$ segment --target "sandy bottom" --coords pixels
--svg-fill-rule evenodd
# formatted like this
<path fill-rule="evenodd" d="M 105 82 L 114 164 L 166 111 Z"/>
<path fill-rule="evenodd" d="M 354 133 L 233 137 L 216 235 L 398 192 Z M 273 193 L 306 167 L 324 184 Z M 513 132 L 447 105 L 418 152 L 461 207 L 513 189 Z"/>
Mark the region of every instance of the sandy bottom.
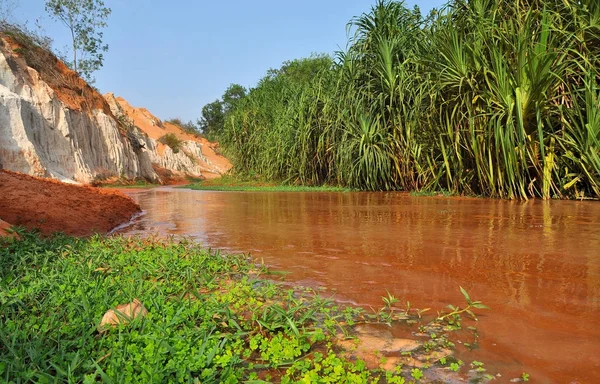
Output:
<path fill-rule="evenodd" d="M 61 232 L 75 236 L 87 236 L 97 233 L 106 233 L 117 226 L 126 222 L 136 213 L 140 211 L 140 207 L 128 197 L 117 191 L 107 191 L 92 187 L 67 184 L 48 179 L 42 179 L 2 170 L 0 174 L 0 235 L 4 233 L 7 223 L 32 229 L 36 228 L 46 235 L 56 232 Z"/>

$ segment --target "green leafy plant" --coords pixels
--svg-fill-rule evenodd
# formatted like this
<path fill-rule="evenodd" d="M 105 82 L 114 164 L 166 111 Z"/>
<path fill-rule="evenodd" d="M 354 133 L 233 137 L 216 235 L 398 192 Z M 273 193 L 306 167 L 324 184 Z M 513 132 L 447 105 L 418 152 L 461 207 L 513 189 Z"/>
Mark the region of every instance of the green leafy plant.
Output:
<path fill-rule="evenodd" d="M 160 142 L 168 146 L 172 149 L 173 153 L 178 153 L 181 149 L 183 144 L 181 140 L 173 133 L 167 133 L 159 139 L 159 143 Z"/>
<path fill-rule="evenodd" d="M 471 363 L 471 367 L 475 369 L 477 372 L 481 373 L 486 371 L 484 367 L 484 363 L 478 361 L 474 361 Z"/>
<path fill-rule="evenodd" d="M 411 377 L 418 381 L 424 377 L 423 373 L 420 369 L 416 368 L 415 368 L 411 370 Z"/>
<path fill-rule="evenodd" d="M 446 320 L 451 324 L 455 324 L 460 325 L 461 314 L 466 313 L 474 320 L 478 320 L 472 309 L 490 309 L 479 301 L 473 301 L 470 297 L 466 290 L 462 287 L 459 288 L 464 297 L 468 305 L 464 309 L 459 306 L 449 305 L 447 307 L 451 312 L 443 314 L 438 314 L 438 321 Z"/>
<path fill-rule="evenodd" d="M 451 363 L 449 367 L 449 369 L 455 372 L 458 372 L 463 364 L 463 362 L 459 360 L 459 361 Z"/>

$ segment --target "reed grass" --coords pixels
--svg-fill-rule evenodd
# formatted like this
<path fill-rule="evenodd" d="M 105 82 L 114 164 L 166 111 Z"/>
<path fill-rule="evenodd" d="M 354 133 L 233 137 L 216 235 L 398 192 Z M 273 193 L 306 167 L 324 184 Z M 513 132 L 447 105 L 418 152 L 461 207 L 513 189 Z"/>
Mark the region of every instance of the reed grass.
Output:
<path fill-rule="evenodd" d="M 569 1 L 555 0 L 453 0 L 440 10 L 423 16 L 417 8 L 409 9 L 401 2 L 379 0 L 371 10 L 350 20 L 348 48 L 333 58 L 320 56 L 288 62 L 278 71 L 272 71 L 228 114 L 220 140 L 233 161 L 237 173 L 256 173 L 270 180 L 314 185 L 331 184 L 367 190 L 448 191 L 454 194 L 471 194 L 512 199 L 543 198 L 598 198 L 600 187 L 600 127 L 598 110 L 600 49 L 600 4 L 594 0 Z"/>

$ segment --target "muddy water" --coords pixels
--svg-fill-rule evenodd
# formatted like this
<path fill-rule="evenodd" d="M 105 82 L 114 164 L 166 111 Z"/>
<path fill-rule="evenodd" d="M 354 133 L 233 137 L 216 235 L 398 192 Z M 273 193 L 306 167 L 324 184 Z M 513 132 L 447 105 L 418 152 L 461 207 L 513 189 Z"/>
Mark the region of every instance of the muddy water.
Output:
<path fill-rule="evenodd" d="M 478 328 L 480 332 L 479 349 L 460 353 L 464 361 L 483 360 L 491 373 L 502 372 L 500 383 L 527 371 L 535 382 L 584 383 L 600 383 L 600 202 L 512 202 L 492 200 L 414 197 L 395 193 L 263 193 L 205 192 L 178 189 L 156 189 L 129 193 L 148 213 L 126 232 L 189 235 L 211 247 L 250 253 L 272 267 L 292 272 L 286 280 L 333 291 L 338 300 L 379 308 L 386 290 L 418 307 L 443 308 L 447 303 L 463 304 L 458 287 L 463 285 L 473 297 L 492 307 L 491 311 L 481 312 Z"/>

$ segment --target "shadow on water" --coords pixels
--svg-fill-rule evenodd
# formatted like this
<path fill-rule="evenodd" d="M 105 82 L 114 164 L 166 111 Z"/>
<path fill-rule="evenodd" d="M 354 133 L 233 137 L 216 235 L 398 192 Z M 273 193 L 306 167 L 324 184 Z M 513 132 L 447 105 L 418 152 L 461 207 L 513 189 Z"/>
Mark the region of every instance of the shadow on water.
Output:
<path fill-rule="evenodd" d="M 552 201 L 512 202 L 486 199 L 413 197 L 397 193 L 264 193 L 206 192 L 167 188 L 129 193 L 148 213 L 127 230 L 128 234 L 154 233 L 191 236 L 210 247 L 236 252 L 248 252 L 272 267 L 292 272 L 286 279 L 304 285 L 325 287 L 334 292 L 339 300 L 379 308 L 386 290 L 417 307 L 440 309 L 449 303 L 462 304 L 463 299 L 458 289 L 459 285 L 493 309 L 479 318 L 480 348 L 463 355 L 465 361 L 484 360 L 489 372 L 500 371 L 515 377 L 525 371 L 541 382 L 600 382 L 600 204 L 592 202 Z"/>

